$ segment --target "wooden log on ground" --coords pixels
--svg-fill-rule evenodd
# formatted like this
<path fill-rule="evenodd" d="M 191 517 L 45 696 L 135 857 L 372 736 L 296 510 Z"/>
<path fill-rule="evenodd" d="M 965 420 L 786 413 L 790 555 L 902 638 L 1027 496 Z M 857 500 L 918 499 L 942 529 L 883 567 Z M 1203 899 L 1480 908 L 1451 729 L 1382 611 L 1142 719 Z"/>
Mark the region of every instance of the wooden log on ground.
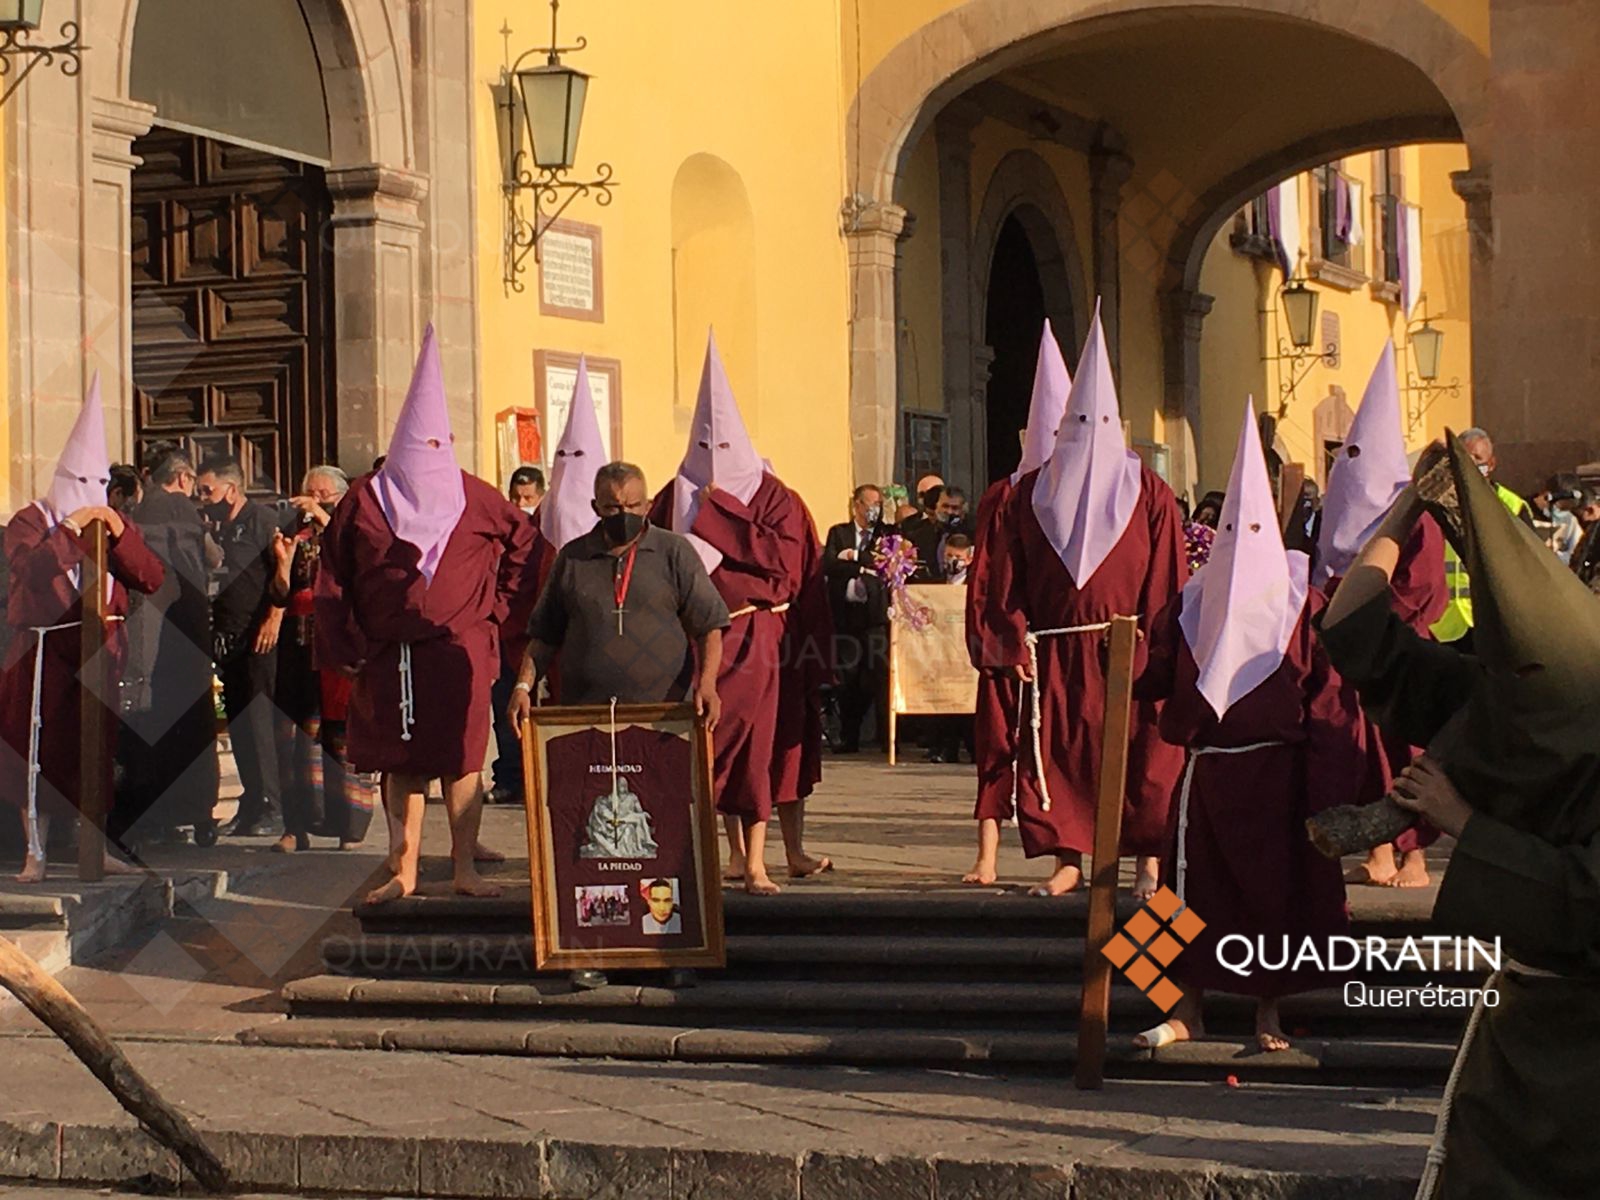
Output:
<path fill-rule="evenodd" d="M 1098 782 L 1093 861 L 1084 962 L 1084 980 L 1079 1021 L 1075 1081 L 1078 1088 L 1094 1090 L 1102 1087 L 1108 1030 L 1112 965 L 1102 952 L 1113 934 L 1120 859 L 1120 834 L 1125 793 L 1131 719 L 1134 656 L 1139 632 L 1136 617 L 1116 617 L 1111 621 L 1101 772 Z"/>
<path fill-rule="evenodd" d="M 140 1074 L 70 993 L 11 941 L 0 936 L 0 983 L 62 1040 L 150 1135 L 177 1154 L 185 1167 L 209 1192 L 222 1193 L 230 1187 L 226 1170 L 184 1116 L 168 1103 Z"/>
<path fill-rule="evenodd" d="M 82 618 L 79 684 L 80 688 L 79 853 L 79 880 L 97 883 L 104 878 L 106 820 L 110 805 L 106 784 L 109 774 L 106 763 L 107 705 L 113 702 L 106 643 L 107 526 L 98 520 L 89 524 L 83 535 L 86 551 L 81 567 Z"/>
<path fill-rule="evenodd" d="M 1348 854 L 1367 851 L 1376 846 L 1391 842 L 1416 823 L 1417 817 L 1386 796 L 1379 803 L 1356 806 L 1340 806 L 1328 809 L 1306 821 L 1307 831 L 1313 846 L 1326 857 L 1336 859 Z"/>

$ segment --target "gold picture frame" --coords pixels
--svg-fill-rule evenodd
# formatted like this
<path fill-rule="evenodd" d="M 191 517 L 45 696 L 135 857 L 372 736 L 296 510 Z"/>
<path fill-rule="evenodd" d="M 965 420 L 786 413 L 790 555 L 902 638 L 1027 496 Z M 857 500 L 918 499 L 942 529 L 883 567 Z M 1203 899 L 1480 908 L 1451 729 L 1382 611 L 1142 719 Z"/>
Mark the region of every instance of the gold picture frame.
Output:
<path fill-rule="evenodd" d="M 726 959 L 716 815 L 712 797 L 712 739 L 690 704 L 553 707 L 534 708 L 522 730 L 536 970 L 723 967 Z"/>

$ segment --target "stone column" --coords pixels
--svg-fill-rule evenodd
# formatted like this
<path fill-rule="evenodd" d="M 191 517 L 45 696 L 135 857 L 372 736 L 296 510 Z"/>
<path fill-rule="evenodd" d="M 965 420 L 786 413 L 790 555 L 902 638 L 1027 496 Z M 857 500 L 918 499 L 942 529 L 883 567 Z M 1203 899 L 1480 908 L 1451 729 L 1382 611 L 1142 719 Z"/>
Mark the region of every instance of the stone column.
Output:
<path fill-rule="evenodd" d="M 975 497 L 980 496 L 986 488 L 988 479 L 987 414 L 987 390 L 996 356 L 994 349 L 985 343 L 973 348 L 969 360 L 970 391 L 968 401 L 974 422 L 972 450 L 973 462 L 973 486 L 971 490 Z"/>
<path fill-rule="evenodd" d="M 1600 138 L 1596 134 L 1595 78 L 1600 74 L 1600 47 L 1593 4 L 1578 0 L 1491 0 L 1489 38 L 1492 49 L 1489 101 L 1493 112 L 1493 239 L 1495 259 L 1505 268 L 1492 271 L 1487 304 L 1473 298 L 1473 323 L 1486 322 L 1487 332 L 1474 331 L 1474 350 L 1483 344 L 1489 351 L 1487 372 L 1474 366 L 1474 404 L 1481 421 L 1495 436 L 1501 475 L 1508 486 L 1524 491 L 1552 472 L 1600 458 L 1600 306 L 1600 238 L 1595 237 L 1594 198 L 1600 183 Z"/>
<path fill-rule="evenodd" d="M 981 329 L 983 298 L 973 294 L 971 174 L 972 133 L 982 118 L 982 111 L 970 110 L 958 104 L 939 116 L 935 125 L 939 191 L 944 407 L 949 416 L 951 482 L 971 488 L 978 487 L 985 474 L 981 461 L 983 394 L 973 373 L 975 331 Z"/>
<path fill-rule="evenodd" d="M 897 204 L 873 204 L 846 214 L 845 231 L 849 256 L 854 314 L 851 326 L 851 405 L 850 430 L 854 481 L 886 484 L 895 480 L 898 412 L 896 357 L 896 279 L 898 271 L 898 245 L 906 223 L 907 211 Z"/>
<path fill-rule="evenodd" d="M 365 469 L 385 446 L 407 391 L 423 326 L 429 318 L 422 286 L 422 222 L 419 212 L 427 181 L 415 174 L 370 164 L 328 171 L 327 180 L 334 204 L 331 233 L 333 239 L 339 460 L 354 472 Z"/>
<path fill-rule="evenodd" d="M 1182 495 L 1197 484 L 1198 467 L 1195 448 L 1201 438 L 1201 338 L 1204 320 L 1214 304 L 1214 297 L 1197 291 L 1178 289 L 1166 293 L 1163 304 L 1164 408 L 1165 437 L 1171 453 L 1173 490 Z"/>
<path fill-rule="evenodd" d="M 1469 244 L 1469 289 L 1472 320 L 1469 328 L 1472 383 L 1494 379 L 1495 346 L 1494 323 L 1488 315 L 1493 303 L 1492 267 L 1495 247 L 1491 182 L 1487 171 L 1469 170 L 1451 173 L 1453 190 L 1465 202 Z M 1474 385 L 1472 392 L 1475 414 L 1480 402 L 1480 389 Z"/>
<path fill-rule="evenodd" d="M 90 103 L 91 174 L 84 221 L 84 341 L 87 372 L 100 374 L 107 421 L 108 448 L 113 461 L 132 462 L 135 457 L 133 444 L 131 199 L 132 173 L 141 160 L 132 153 L 132 141 L 151 130 L 156 108 L 144 102 L 95 98 Z"/>
<path fill-rule="evenodd" d="M 1123 188 L 1131 176 L 1134 164 L 1115 142 L 1102 134 L 1090 151 L 1091 236 L 1094 286 L 1101 303 L 1101 320 L 1113 373 L 1120 378 L 1120 278 L 1121 244 L 1119 223 Z"/>

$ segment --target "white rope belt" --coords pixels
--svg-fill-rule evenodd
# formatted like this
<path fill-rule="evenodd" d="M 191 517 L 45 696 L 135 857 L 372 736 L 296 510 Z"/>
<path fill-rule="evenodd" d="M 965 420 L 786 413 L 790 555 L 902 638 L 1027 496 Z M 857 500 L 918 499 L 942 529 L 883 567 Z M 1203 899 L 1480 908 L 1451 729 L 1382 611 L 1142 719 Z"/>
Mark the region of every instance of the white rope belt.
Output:
<path fill-rule="evenodd" d="M 1033 762 L 1041 800 L 1041 811 L 1050 812 L 1052 805 L 1046 775 L 1042 742 L 1042 713 L 1037 646 L 1040 639 L 1075 634 L 1105 632 L 1111 628 L 1111 621 L 1098 623 L 1026 632 L 1024 638 L 1031 680 L 1023 681 L 1023 686 L 1031 692 L 1031 722 Z M 1016 739 L 1013 761 L 1012 805 L 1014 816 L 1019 812 L 1018 805 L 1021 744 L 1022 736 L 1022 698 L 1019 692 Z"/>
<path fill-rule="evenodd" d="M 1282 741 L 1264 741 L 1238 747 L 1220 747 L 1212 746 L 1192 748 L 1189 752 L 1180 785 L 1177 830 L 1175 890 L 1180 901 L 1186 901 L 1187 847 L 1187 833 L 1190 797 L 1193 777 L 1199 760 L 1203 757 L 1213 755 L 1237 755 L 1288 744 Z"/>
<path fill-rule="evenodd" d="M 1441 1101 L 1433 1135 L 1427 1154 L 1424 1171 L 1414 1200 L 1430 1200 L 1445 1161 L 1445 1145 L 1449 1120 L 1461 1073 L 1479 1027 L 1485 1007 L 1485 993 L 1497 989 L 1506 973 L 1534 978 L 1564 978 L 1559 973 L 1532 967 L 1508 958 L 1503 968 L 1491 974 L 1480 992 L 1452 1065 Z"/>
<path fill-rule="evenodd" d="M 769 612 L 773 614 L 779 614 L 786 613 L 790 608 L 790 603 L 786 602 L 770 608 L 753 605 L 747 605 L 729 613 L 729 621 L 759 612 Z"/>
<path fill-rule="evenodd" d="M 402 741 L 412 741 L 411 730 L 415 723 L 414 681 L 413 677 L 411 645 L 407 643 L 401 643 L 399 651 L 399 681 L 400 691 L 399 706 Z"/>
<path fill-rule="evenodd" d="M 42 702 L 45 634 L 82 626 L 82 620 L 46 626 L 28 627 L 35 636 L 28 757 L 26 818 L 29 856 L 36 861 L 43 860 L 44 852 L 38 817 L 38 781 L 42 772 L 41 751 L 43 721 Z M 107 616 L 107 623 L 125 620 L 120 616 Z"/>

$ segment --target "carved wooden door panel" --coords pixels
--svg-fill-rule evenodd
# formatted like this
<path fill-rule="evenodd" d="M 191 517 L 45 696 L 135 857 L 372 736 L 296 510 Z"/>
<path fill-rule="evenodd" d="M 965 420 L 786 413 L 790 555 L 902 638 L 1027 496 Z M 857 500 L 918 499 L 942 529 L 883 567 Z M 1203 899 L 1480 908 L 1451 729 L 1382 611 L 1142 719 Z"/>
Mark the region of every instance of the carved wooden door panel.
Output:
<path fill-rule="evenodd" d="M 141 451 L 153 442 L 177 441 L 202 460 L 220 453 L 239 458 L 252 493 L 291 493 L 311 464 L 335 461 L 330 202 L 322 169 L 265 152 L 159 127 L 133 145 L 143 164 L 134 171 L 132 194 L 133 353 L 135 435 Z"/>

